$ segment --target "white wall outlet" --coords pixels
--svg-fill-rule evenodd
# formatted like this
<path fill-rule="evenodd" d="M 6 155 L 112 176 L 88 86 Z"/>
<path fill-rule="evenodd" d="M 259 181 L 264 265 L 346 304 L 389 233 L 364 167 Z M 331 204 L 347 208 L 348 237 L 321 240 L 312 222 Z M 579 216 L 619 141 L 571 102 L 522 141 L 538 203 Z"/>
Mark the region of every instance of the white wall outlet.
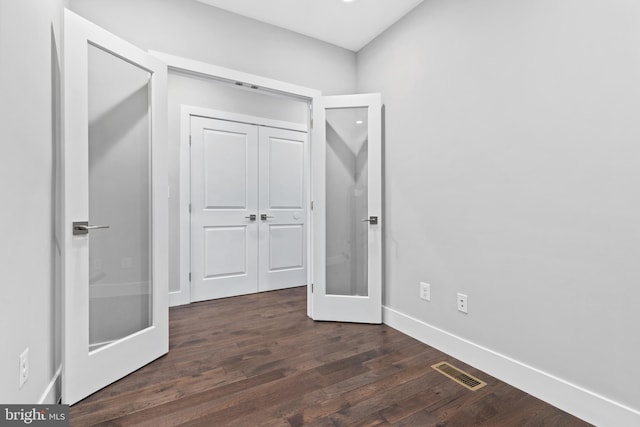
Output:
<path fill-rule="evenodd" d="M 29 375 L 29 348 L 27 348 L 19 355 L 19 388 L 22 388 L 24 384 L 28 379 Z"/>
<path fill-rule="evenodd" d="M 467 300 L 468 298 L 466 294 L 458 293 L 457 296 L 457 307 L 458 311 L 465 313 L 468 313 L 468 302 Z"/>
<path fill-rule="evenodd" d="M 424 282 L 420 282 L 420 298 L 429 302 L 431 298 L 430 293 L 431 295 L 430 288 L 430 284 Z"/>

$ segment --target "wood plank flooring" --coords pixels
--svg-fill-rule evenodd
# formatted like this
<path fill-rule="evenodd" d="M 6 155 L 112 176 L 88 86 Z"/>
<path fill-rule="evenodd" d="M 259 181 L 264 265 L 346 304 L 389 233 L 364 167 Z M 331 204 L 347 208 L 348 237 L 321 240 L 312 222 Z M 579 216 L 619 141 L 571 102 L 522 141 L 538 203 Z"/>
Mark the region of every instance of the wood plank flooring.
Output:
<path fill-rule="evenodd" d="M 72 426 L 104 425 L 125 426 L 334 426 L 587 426 L 584 422 L 384 325 L 370 325 L 315 322 L 306 317 L 306 288 L 291 289 L 193 304 L 170 309 L 170 353 L 71 407 L 70 418 Z M 447 361 L 488 383 L 485 387 L 473 393 L 429 367 L 438 361 Z"/>

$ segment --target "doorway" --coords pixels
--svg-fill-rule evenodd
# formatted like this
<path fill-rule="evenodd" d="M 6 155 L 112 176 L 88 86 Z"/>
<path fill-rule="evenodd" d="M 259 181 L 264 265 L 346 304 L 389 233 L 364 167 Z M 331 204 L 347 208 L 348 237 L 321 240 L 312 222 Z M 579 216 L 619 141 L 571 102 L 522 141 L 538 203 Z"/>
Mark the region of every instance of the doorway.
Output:
<path fill-rule="evenodd" d="M 152 50 L 152 55 L 166 63 L 170 73 L 176 73 L 221 82 L 247 90 L 305 102 L 309 106 L 306 127 L 309 133 L 309 177 L 306 191 L 308 195 L 306 208 L 307 238 L 306 244 L 307 264 L 307 315 L 316 320 L 323 320 L 378 323 L 382 322 L 382 252 L 384 219 L 382 215 L 382 103 L 380 94 L 343 95 L 326 97 L 319 91 Z M 349 249 L 346 256 L 354 258 L 351 262 L 342 262 L 338 269 L 326 265 L 327 242 L 339 252 L 340 245 L 332 245 L 330 239 L 336 222 L 330 221 L 327 194 L 327 179 L 333 176 L 331 171 L 326 169 L 328 136 L 327 119 L 331 122 L 340 121 L 362 121 L 366 130 L 366 144 L 360 143 L 361 153 L 354 153 L 360 163 L 360 178 L 354 177 L 354 181 L 368 196 L 359 199 L 345 198 L 357 204 L 343 228 L 350 228 L 354 237 L 350 243 L 340 246 Z M 180 116 L 180 197 L 179 280 L 177 289 L 172 289 L 169 296 L 172 306 L 191 303 L 191 251 L 190 172 L 191 152 L 189 142 L 191 134 L 189 107 L 184 106 Z M 353 287 L 341 283 L 327 282 L 327 275 L 340 281 L 347 277 L 360 282 Z M 355 224 L 365 227 L 359 230 Z M 247 122 L 241 119 L 230 121 Z M 367 252 L 359 255 L 358 250 Z"/>

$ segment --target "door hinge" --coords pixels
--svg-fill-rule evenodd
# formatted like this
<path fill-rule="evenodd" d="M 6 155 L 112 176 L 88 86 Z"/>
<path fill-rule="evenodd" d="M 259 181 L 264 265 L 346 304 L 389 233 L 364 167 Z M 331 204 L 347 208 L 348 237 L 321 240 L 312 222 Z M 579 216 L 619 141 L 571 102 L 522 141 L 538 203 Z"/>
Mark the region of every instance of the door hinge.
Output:
<path fill-rule="evenodd" d="M 314 208 L 314 203 L 315 202 L 311 201 L 311 209 L 313 212 Z"/>
<path fill-rule="evenodd" d="M 314 121 L 312 118 L 310 121 L 310 128 L 313 129 L 314 127 Z"/>
<path fill-rule="evenodd" d="M 188 209 L 189 209 L 189 213 L 191 213 L 192 209 L 191 204 L 189 204 Z"/>
<path fill-rule="evenodd" d="M 192 277 L 192 275 L 190 271 L 189 276 L 189 280 L 191 283 Z"/>
<path fill-rule="evenodd" d="M 190 134 L 189 139 L 189 144 L 191 147 L 192 141 L 192 137 Z"/>
<path fill-rule="evenodd" d="M 315 284 L 311 283 L 311 293 L 314 293 L 314 285 Z"/>

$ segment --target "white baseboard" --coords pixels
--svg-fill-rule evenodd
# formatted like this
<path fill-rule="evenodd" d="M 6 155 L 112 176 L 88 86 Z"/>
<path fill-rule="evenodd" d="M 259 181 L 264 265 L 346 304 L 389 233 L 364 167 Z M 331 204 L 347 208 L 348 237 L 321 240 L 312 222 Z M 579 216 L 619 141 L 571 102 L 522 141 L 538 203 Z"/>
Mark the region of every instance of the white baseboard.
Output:
<path fill-rule="evenodd" d="M 171 307 L 190 304 L 190 295 L 189 295 L 185 292 L 179 291 L 175 291 L 173 292 L 169 292 L 169 306 Z"/>
<path fill-rule="evenodd" d="M 383 307 L 383 322 L 389 326 L 485 372 L 490 375 L 592 424 L 599 426 L 631 427 L 640 425 L 640 412 L 528 365 L 459 337 L 388 307 Z"/>
<path fill-rule="evenodd" d="M 62 367 L 60 366 L 57 370 L 49 384 L 43 393 L 37 404 L 57 404 L 60 398 L 61 394 L 61 373 Z"/>

